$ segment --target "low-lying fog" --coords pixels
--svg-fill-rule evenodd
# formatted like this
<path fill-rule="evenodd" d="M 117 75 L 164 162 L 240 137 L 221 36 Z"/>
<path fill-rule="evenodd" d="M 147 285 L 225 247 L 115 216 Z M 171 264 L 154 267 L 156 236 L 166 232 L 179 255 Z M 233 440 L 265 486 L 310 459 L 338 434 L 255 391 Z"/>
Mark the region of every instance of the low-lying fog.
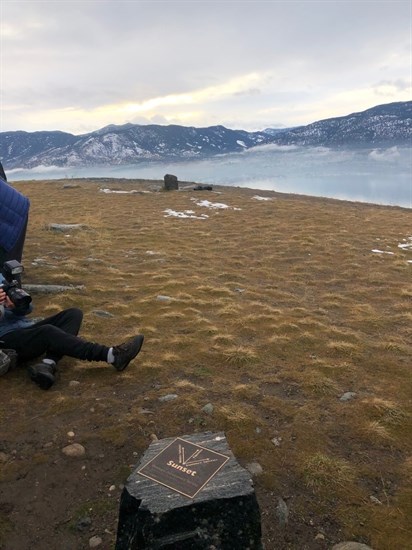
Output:
<path fill-rule="evenodd" d="M 223 155 L 209 159 L 174 162 L 144 162 L 132 165 L 87 167 L 40 167 L 29 170 L 18 169 L 6 171 L 9 181 L 19 180 L 94 177 L 155 179 L 162 180 L 166 173 L 175 174 L 180 181 L 246 187 L 257 189 L 326 197 L 388 205 L 395 205 L 412 208 L 412 148 L 398 147 L 370 149 L 332 149 L 321 147 L 314 148 L 291 146 L 264 146 L 236 154 Z"/>

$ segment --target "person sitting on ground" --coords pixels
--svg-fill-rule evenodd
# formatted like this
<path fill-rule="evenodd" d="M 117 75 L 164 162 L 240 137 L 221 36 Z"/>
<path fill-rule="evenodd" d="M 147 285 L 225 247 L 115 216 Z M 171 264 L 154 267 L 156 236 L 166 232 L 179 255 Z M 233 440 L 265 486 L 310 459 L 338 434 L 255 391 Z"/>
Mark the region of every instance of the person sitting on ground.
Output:
<path fill-rule="evenodd" d="M 26 362 L 44 356 L 40 362 L 28 368 L 29 376 L 40 388 L 47 390 L 54 384 L 57 370 L 57 364 L 64 355 L 87 361 L 98 361 L 105 362 L 111 365 L 118 371 L 123 371 L 140 351 L 143 344 L 144 336 L 138 335 L 119 345 L 111 347 L 83 340 L 78 335 L 83 317 L 82 311 L 77 308 L 70 308 L 37 322 L 27 319 L 26 315 L 32 311 L 31 303 L 27 308 L 19 311 L 4 291 L 0 287 L 0 348 L 15 350 L 19 362 Z"/>

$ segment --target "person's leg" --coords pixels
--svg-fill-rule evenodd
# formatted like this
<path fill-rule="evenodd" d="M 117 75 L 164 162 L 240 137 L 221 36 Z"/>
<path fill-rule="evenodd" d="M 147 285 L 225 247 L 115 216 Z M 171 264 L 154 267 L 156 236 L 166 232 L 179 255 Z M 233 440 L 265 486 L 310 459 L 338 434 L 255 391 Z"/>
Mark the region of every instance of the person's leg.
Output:
<path fill-rule="evenodd" d="M 52 325 L 59 328 L 68 333 L 77 336 L 80 330 L 83 318 L 83 313 L 80 309 L 76 308 L 68 308 L 70 309 L 63 310 L 56 314 L 48 317 L 36 322 L 32 327 L 37 327 L 45 325 Z"/>
<path fill-rule="evenodd" d="M 37 324 L 31 327 L 17 330 L 7 334 L 2 337 L 4 348 L 15 349 L 21 361 L 26 361 L 31 360 L 45 354 L 47 358 L 56 363 L 65 355 L 83 360 L 92 361 L 107 361 L 109 347 L 99 344 L 86 341 L 75 335 L 66 332 L 60 328 L 42 321 L 41 324 Z"/>
<path fill-rule="evenodd" d="M 117 371 L 123 371 L 140 351 L 144 339 L 143 335 L 138 335 L 127 342 L 115 347 L 110 347 L 86 341 L 77 336 L 82 320 L 82 311 L 76 308 L 70 308 L 36 323 L 31 327 L 17 330 L 7 334 L 2 337 L 4 347 L 16 350 L 20 360 L 27 361 L 45 354 L 42 364 L 29 368 L 29 373 L 32 379 L 43 389 L 47 389 L 53 385 L 57 362 L 65 355 L 76 358 L 89 361 L 101 361 L 111 363 Z"/>

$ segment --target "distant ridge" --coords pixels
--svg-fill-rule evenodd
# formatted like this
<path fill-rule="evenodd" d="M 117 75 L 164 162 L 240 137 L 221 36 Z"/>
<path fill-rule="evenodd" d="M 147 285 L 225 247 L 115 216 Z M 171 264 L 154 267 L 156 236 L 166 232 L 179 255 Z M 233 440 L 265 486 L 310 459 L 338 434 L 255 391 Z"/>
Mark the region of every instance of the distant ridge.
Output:
<path fill-rule="evenodd" d="M 310 146 L 348 147 L 412 145 L 412 101 L 380 105 L 361 112 L 345 116 L 318 121 L 305 126 L 283 129 L 266 129 L 260 132 L 249 132 L 242 130 L 233 130 L 220 126 L 201 128 L 172 125 L 139 125 L 128 123 L 121 125 L 110 125 L 93 132 L 78 136 L 60 131 L 45 131 L 31 132 L 17 131 L 0 133 L 0 157 L 6 170 L 17 168 L 33 168 L 40 165 L 61 167 L 134 164 L 141 161 L 156 160 L 182 160 L 212 157 L 219 154 L 238 153 L 251 148 L 268 144 Z"/>

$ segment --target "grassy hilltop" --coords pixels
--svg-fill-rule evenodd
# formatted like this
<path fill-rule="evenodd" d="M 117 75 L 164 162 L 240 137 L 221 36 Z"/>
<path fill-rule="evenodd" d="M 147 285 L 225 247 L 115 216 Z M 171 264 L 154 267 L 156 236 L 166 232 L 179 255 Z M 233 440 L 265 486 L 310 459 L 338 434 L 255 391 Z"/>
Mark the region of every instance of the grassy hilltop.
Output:
<path fill-rule="evenodd" d="M 154 437 L 182 436 L 198 431 L 224 431 L 233 452 L 243 467 L 257 461 L 263 471 L 253 477 L 261 512 L 266 549 L 329 549 L 336 542 L 355 539 L 379 550 L 407 550 L 412 541 L 412 373 L 411 368 L 412 210 L 217 186 L 213 192 L 194 192 L 191 185 L 174 192 L 161 191 L 161 182 L 122 180 L 63 180 L 47 182 L 20 182 L 15 186 L 32 200 L 24 258 L 25 283 L 85 285 L 83 289 L 56 295 L 34 295 L 36 316 L 56 313 L 59 309 L 78 305 L 85 313 L 82 336 L 110 345 L 119 343 L 126 337 L 142 331 L 146 338 L 142 353 L 124 373 L 117 373 L 105 365 L 63 359 L 57 384 L 47 393 L 32 384 L 21 367 L 0 378 L 0 548 L 5 550 L 86 549 L 93 534 L 103 538 L 102 549 L 113 549 L 121 486 Z M 67 458 L 61 450 L 70 442 L 81 443 L 87 451 L 83 458 Z M 63 233 L 49 230 L 49 223 L 84 224 L 84 228 Z M 289 511 L 286 526 L 278 514 L 285 503 Z M 194 211 L 184 218 L 166 214 L 167 209 L 177 212 Z M 101 188 L 140 192 L 127 194 L 100 192 Z M 224 203 L 229 208 L 211 208 L 198 202 Z M 174 401 L 160 402 L 160 396 L 178 394 Z M 208 402 L 214 406 L 211 415 L 201 410 Z M 86 517 L 92 521 L 89 527 L 77 523 Z M 340 398 L 350 391 L 347 402 Z"/>

